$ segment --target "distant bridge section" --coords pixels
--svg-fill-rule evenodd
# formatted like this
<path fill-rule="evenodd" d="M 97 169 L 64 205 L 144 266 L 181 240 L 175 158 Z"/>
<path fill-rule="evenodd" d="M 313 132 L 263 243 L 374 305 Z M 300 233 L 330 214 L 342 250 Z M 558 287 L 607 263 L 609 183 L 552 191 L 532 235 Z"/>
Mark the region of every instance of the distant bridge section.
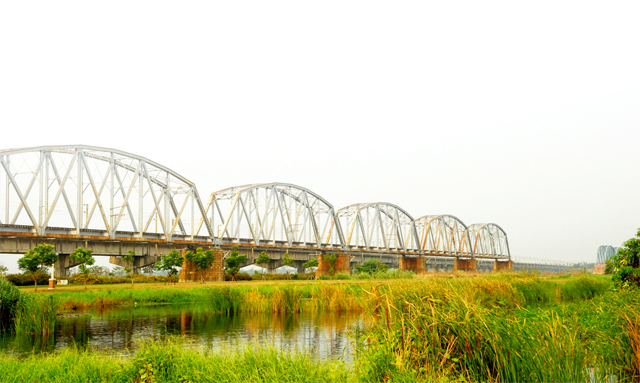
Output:
<path fill-rule="evenodd" d="M 600 264 L 605 264 L 607 260 L 614 256 L 618 251 L 620 247 L 614 247 L 610 245 L 603 245 L 598 247 L 597 254 L 597 263 Z"/>

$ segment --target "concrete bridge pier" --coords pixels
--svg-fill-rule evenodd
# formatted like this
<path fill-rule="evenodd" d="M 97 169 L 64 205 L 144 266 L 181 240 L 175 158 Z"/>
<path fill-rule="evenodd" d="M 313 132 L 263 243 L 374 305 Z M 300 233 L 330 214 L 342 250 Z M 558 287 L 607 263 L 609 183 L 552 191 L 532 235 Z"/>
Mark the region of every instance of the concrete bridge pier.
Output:
<path fill-rule="evenodd" d="M 331 266 L 324 258 L 328 255 L 322 254 L 318 256 L 319 265 L 316 271 L 316 277 L 334 275 L 338 273 L 347 273 L 351 274 L 351 255 L 347 254 L 335 254 L 337 257 L 337 259 L 333 265 L 333 272 L 330 272 Z"/>
<path fill-rule="evenodd" d="M 502 261 L 494 260 L 493 265 L 493 271 L 496 272 L 506 270 L 513 270 L 513 261 L 510 260 L 506 261 Z"/>
<path fill-rule="evenodd" d="M 455 258 L 454 261 L 454 267 L 453 271 L 477 271 L 477 260 L 473 258 L 466 259 L 460 258 Z"/>
<path fill-rule="evenodd" d="M 282 266 L 282 263 L 280 259 L 271 259 L 268 264 L 267 267 L 267 273 L 270 274 L 274 274 L 276 273 L 276 269 Z"/>
<path fill-rule="evenodd" d="M 140 274 L 142 268 L 152 265 L 159 261 L 160 261 L 160 256 L 152 255 L 145 255 L 141 256 L 134 256 L 133 266 L 133 270 L 134 274 Z M 123 260 L 122 256 L 111 256 L 109 260 L 111 264 L 114 264 L 122 267 L 127 266 L 131 267 Z"/>
<path fill-rule="evenodd" d="M 298 260 L 297 259 L 294 263 L 294 267 L 296 267 L 298 275 L 299 274 L 301 274 L 305 272 L 305 269 L 303 265 L 306 261 Z"/>
<path fill-rule="evenodd" d="M 399 257 L 399 269 L 402 271 L 411 271 L 417 274 L 423 274 L 426 272 L 425 261 L 425 257 L 412 257 L 414 258 L 406 257 Z"/>
<path fill-rule="evenodd" d="M 193 264 L 185 259 L 182 268 L 179 272 L 179 282 L 200 282 L 204 273 L 204 281 L 225 281 L 224 262 L 223 258 L 224 254 L 221 249 L 214 249 L 214 261 L 209 269 L 198 272 Z M 183 250 L 183 257 L 186 252 L 188 250 Z"/>
<path fill-rule="evenodd" d="M 70 258 L 69 254 L 59 254 L 58 259 L 54 265 L 54 274 L 55 278 L 67 277 L 71 275 L 69 275 L 69 269 L 79 265 L 81 263 L 74 260 Z"/>

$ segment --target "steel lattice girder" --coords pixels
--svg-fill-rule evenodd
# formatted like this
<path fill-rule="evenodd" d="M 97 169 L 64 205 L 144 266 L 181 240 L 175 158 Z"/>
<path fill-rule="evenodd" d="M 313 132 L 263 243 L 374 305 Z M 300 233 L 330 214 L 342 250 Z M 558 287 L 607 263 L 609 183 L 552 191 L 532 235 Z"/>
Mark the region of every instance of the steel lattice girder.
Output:
<path fill-rule="evenodd" d="M 606 263 L 606 261 L 616 254 L 619 248 L 615 246 L 615 248 L 610 245 L 603 245 L 598 248 L 597 253 L 597 263 L 602 264 Z"/>
<path fill-rule="evenodd" d="M 334 206 L 320 196 L 305 188 L 296 185 L 279 183 L 265 183 L 232 187 L 212 193 L 205 209 L 208 222 L 222 241 L 243 242 L 258 245 L 262 244 L 281 245 L 292 247 L 314 247 L 319 248 L 337 246 L 343 246 L 344 240 L 340 225 L 335 220 Z"/>
<path fill-rule="evenodd" d="M 182 176 L 166 167 L 140 156 L 113 149 L 81 145 L 45 146 L 0 151 L 0 193 L 4 214 L 0 214 L 0 225 L 20 225 L 32 228 L 36 235 L 44 235 L 48 232 L 71 232 L 78 236 L 83 232 L 111 238 L 124 237 L 154 238 L 170 241 L 173 236 L 193 239 L 200 234 L 195 229 L 195 220 L 204 216 L 204 209 L 194 184 Z M 207 222 L 205 235 L 210 239 L 213 233 Z"/>
<path fill-rule="evenodd" d="M 385 203 L 363 203 L 346 206 L 336 212 L 337 219 L 347 231 L 345 246 L 350 247 L 362 248 L 373 251 L 405 251 L 417 252 L 420 248 L 414 220 L 406 211 L 396 205 Z"/>
<path fill-rule="evenodd" d="M 486 223 L 482 224 L 473 224 L 468 226 L 468 230 L 473 248 L 473 254 L 485 256 L 507 257 L 511 258 L 506 232 L 498 225 L 491 223 Z"/>
<path fill-rule="evenodd" d="M 454 216 L 450 215 L 428 215 L 416 219 L 415 223 L 420 242 L 420 249 L 427 254 L 439 254 L 457 256 L 473 256 L 472 247 L 467 226 L 461 220 Z"/>

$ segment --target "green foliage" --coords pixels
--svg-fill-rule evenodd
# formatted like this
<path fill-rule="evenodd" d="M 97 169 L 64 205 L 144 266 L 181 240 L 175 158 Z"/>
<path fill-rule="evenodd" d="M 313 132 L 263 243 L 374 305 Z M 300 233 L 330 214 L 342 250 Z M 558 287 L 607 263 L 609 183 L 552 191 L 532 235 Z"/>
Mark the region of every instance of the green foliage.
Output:
<path fill-rule="evenodd" d="M 29 250 L 23 257 L 18 260 L 18 265 L 19 269 L 31 274 L 34 282 L 35 289 L 37 292 L 37 278 L 36 273 L 41 266 L 51 266 L 58 260 L 58 255 L 54 251 L 55 247 L 53 245 L 45 244 L 41 244 Z"/>
<path fill-rule="evenodd" d="M 302 264 L 305 269 L 315 268 L 313 267 L 318 267 L 319 263 L 318 259 L 317 258 L 313 258 Z"/>
<path fill-rule="evenodd" d="M 388 266 L 376 259 L 370 259 L 366 261 L 361 265 L 356 265 L 355 268 L 357 273 L 363 273 L 372 274 L 378 272 L 385 272 L 388 270 Z"/>
<path fill-rule="evenodd" d="M 6 272 L 8 271 L 8 268 L 6 266 L 2 265 L 0 265 L 0 277 L 4 277 Z"/>
<path fill-rule="evenodd" d="M 89 274 L 92 274 L 98 276 L 107 276 L 109 275 L 109 271 L 108 267 L 104 266 L 93 266 L 88 268 L 89 270 Z"/>
<path fill-rule="evenodd" d="M 0 278 L 0 332 L 9 329 L 9 326 L 13 320 L 20 295 L 20 290 L 5 278 Z"/>
<path fill-rule="evenodd" d="M 613 273 L 612 279 L 618 287 L 626 288 L 632 286 L 640 287 L 640 230 L 639 228 L 636 237 L 627 240 L 619 250 L 617 254 L 610 258 L 611 265 L 610 269 Z"/>
<path fill-rule="evenodd" d="M 0 277 L 0 330 L 5 331 L 13 331 L 18 335 L 47 335 L 53 333 L 55 325 L 58 306 L 58 302 L 51 296 L 39 296 L 21 291 L 6 279 Z"/>
<path fill-rule="evenodd" d="M 70 258 L 76 261 L 82 263 L 78 266 L 80 273 L 84 275 L 85 287 L 86 290 L 86 282 L 91 270 L 87 266 L 87 265 L 91 266 L 95 263 L 95 259 L 92 255 L 93 251 L 92 249 L 84 249 L 80 247 L 73 252 L 75 253 L 70 254 Z"/>
<path fill-rule="evenodd" d="M 256 261 L 256 265 L 257 264 L 264 268 L 269 265 L 270 260 L 269 256 L 264 251 L 260 253 Z M 264 271 L 263 269 L 262 276 L 263 281 L 264 279 Z"/>
<path fill-rule="evenodd" d="M 22 286 L 33 285 L 34 281 L 34 276 L 38 285 L 47 285 L 50 275 L 39 270 L 35 273 L 19 274 L 8 274 L 5 278 L 15 286 Z"/>
<path fill-rule="evenodd" d="M 334 276 L 334 266 L 338 258 L 336 254 L 327 254 L 323 256 L 323 261 L 326 262 L 329 266 L 329 272 L 330 276 Z"/>
<path fill-rule="evenodd" d="M 133 250 L 129 250 L 127 255 L 123 256 L 124 265 L 123 266 L 124 270 L 129 274 L 131 278 L 131 283 L 133 287 L 134 283 L 134 265 L 135 253 Z"/>
<path fill-rule="evenodd" d="M 309 269 L 316 268 L 318 267 L 319 263 L 318 259 L 317 258 L 313 258 L 302 264 L 305 271 Z M 315 278 L 315 273 L 308 273 L 308 279 L 312 279 Z"/>
<path fill-rule="evenodd" d="M 202 283 L 205 283 L 205 271 L 211 267 L 215 260 L 214 250 L 204 250 L 200 247 L 194 252 L 188 250 L 185 254 L 185 258 L 195 266 L 198 273 L 200 273 Z"/>
<path fill-rule="evenodd" d="M 178 267 L 182 267 L 184 262 L 184 258 L 181 253 L 176 250 L 171 250 L 168 255 L 162 255 L 160 261 L 156 263 L 155 268 L 162 271 L 167 271 L 168 275 L 168 283 L 174 282 L 172 277 L 178 273 Z"/>
<path fill-rule="evenodd" d="M 239 255 L 237 246 L 232 246 L 231 250 L 229 254 L 225 259 L 226 267 L 226 272 L 232 276 L 232 280 L 236 280 L 235 276 L 239 271 L 241 264 L 245 263 L 247 259 L 247 255 Z"/>
<path fill-rule="evenodd" d="M 295 260 L 287 255 L 289 255 L 289 254 L 287 250 L 282 260 L 282 263 L 285 267 L 286 265 L 286 272 L 288 279 L 290 279 L 290 275 L 288 267 L 290 267 L 290 265 L 294 263 Z"/>

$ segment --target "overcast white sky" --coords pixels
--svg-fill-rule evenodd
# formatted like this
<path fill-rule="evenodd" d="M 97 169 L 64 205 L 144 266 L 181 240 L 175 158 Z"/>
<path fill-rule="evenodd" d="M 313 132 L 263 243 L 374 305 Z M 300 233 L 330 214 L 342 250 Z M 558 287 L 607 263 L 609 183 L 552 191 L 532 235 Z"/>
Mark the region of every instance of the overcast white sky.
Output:
<path fill-rule="evenodd" d="M 598 2 L 430 1 L 127 1 L 21 1 L 0 3 L 0 149 L 59 144 L 84 144 L 120 149 L 157 161 L 195 182 L 203 200 L 213 191 L 244 183 L 287 182 L 310 188 L 338 208 L 357 202 L 389 202 L 401 206 L 416 218 L 428 214 L 454 214 L 466 223 L 495 222 L 507 231 L 513 256 L 570 261 L 594 261 L 600 244 L 620 245 L 640 228 L 640 4 L 636 1 Z"/>

